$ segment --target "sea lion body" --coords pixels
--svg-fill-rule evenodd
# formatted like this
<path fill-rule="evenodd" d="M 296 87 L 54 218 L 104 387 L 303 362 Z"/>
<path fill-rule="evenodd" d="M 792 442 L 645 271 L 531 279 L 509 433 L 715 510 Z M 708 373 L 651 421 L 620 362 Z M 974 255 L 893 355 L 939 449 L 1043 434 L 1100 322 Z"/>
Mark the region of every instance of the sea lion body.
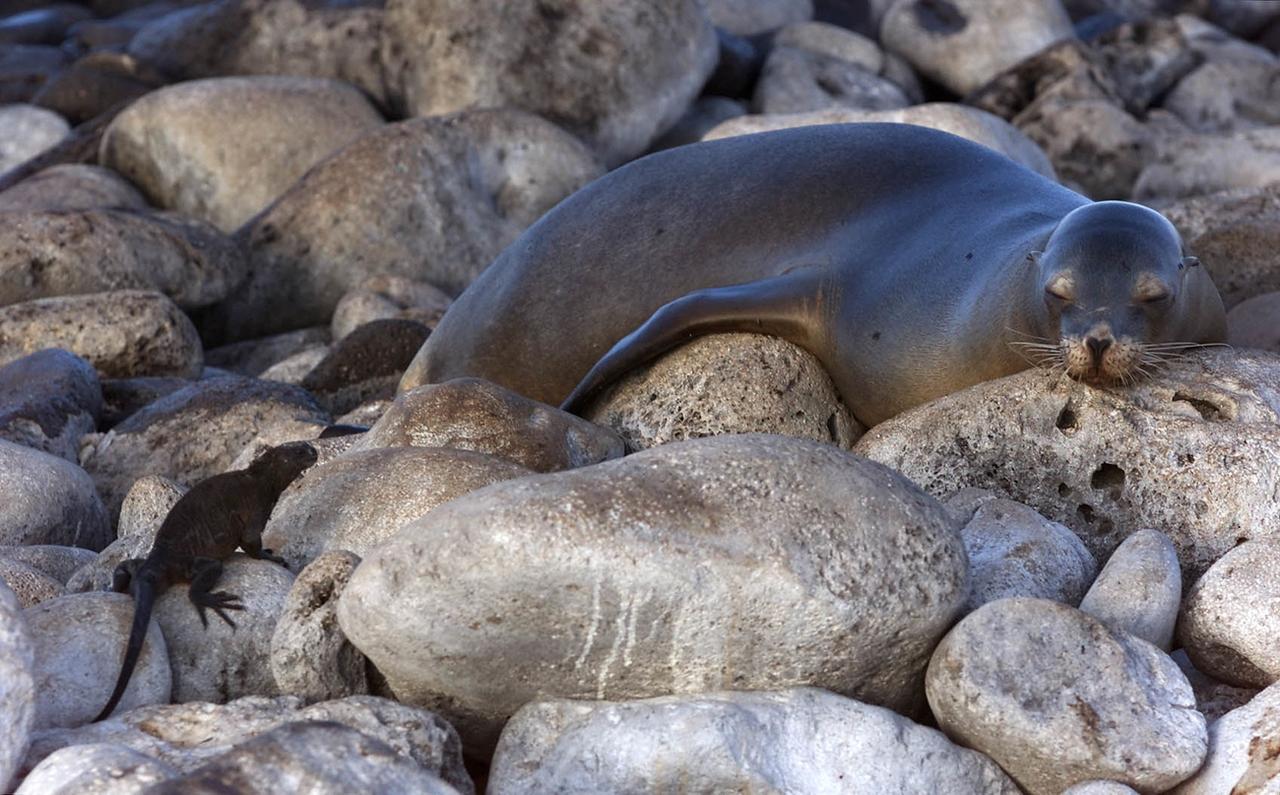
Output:
<path fill-rule="evenodd" d="M 870 426 L 927 400 L 1031 366 L 1010 341 L 1051 334 L 1031 252 L 1042 250 L 1063 217 L 1092 202 L 986 148 L 949 134 L 910 125 L 860 124 L 807 127 L 700 143 L 652 155 L 612 172 L 569 197 L 524 233 L 451 306 L 406 373 L 400 389 L 466 376 L 480 376 L 542 401 L 577 408 L 590 393 L 628 369 L 700 333 L 754 331 L 779 335 L 812 352 L 825 366 L 846 405 L 859 420 Z"/>

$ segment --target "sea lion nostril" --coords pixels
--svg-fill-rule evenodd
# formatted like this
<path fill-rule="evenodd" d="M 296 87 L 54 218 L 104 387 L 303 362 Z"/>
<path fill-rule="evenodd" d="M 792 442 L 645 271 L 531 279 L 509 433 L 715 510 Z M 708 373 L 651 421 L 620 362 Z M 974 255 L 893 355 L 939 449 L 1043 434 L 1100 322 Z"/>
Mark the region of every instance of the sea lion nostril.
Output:
<path fill-rule="evenodd" d="M 1110 347 L 1113 341 L 1107 338 L 1088 337 L 1085 341 L 1088 348 L 1095 362 L 1099 362 L 1107 348 Z"/>

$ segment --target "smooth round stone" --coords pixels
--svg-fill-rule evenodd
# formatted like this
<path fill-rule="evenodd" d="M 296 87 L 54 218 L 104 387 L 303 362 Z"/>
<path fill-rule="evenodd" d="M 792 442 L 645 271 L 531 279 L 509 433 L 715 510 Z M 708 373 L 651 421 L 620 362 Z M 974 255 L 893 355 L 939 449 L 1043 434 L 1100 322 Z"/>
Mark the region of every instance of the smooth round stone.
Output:
<path fill-rule="evenodd" d="M 932 793 L 936 795 L 1015 795 L 1019 790 L 991 759 L 953 744 L 939 731 L 921 726 L 893 712 L 815 688 L 758 692 L 724 692 L 620 702 L 574 701 L 537 701 L 522 708 L 504 728 L 490 771 L 489 794 L 517 793 L 688 792 L 824 792 L 872 795 L 887 793 Z"/>
<path fill-rule="evenodd" d="M 133 619 L 134 601 L 123 594 L 94 592 L 71 594 L 40 603 L 24 612 L 35 644 L 36 728 L 75 727 L 89 723 L 101 711 L 116 683 Z M 114 715 L 145 705 L 169 703 L 172 681 L 166 640 L 153 618 L 149 626 L 138 663 Z"/>
<path fill-rule="evenodd" d="M 1115 551 L 1079 605 L 1080 610 L 1096 618 L 1114 631 L 1131 633 L 1166 651 L 1170 649 L 1181 600 L 1182 580 L 1176 551 L 1168 536 L 1156 530 L 1141 530 L 1127 538 Z"/>
<path fill-rule="evenodd" d="M 339 626 L 384 675 L 396 698 L 445 710 L 479 756 L 491 750 L 501 726 L 521 705 L 537 697 L 628 699 L 733 687 L 746 690 L 809 684 L 874 703 L 906 710 L 917 702 L 925 658 L 966 598 L 968 585 L 965 557 L 953 516 L 900 475 L 829 445 L 779 436 L 737 435 L 673 443 L 598 465 L 498 483 L 446 503 L 405 528 L 362 561 L 338 603 Z"/>
<path fill-rule="evenodd" d="M 48 756 L 28 774 L 14 795 L 129 795 L 133 795 L 177 775 L 177 771 L 162 762 L 126 747 L 104 743 L 89 743 L 61 749 Z"/>
<path fill-rule="evenodd" d="M 310 373 L 327 358 L 331 348 L 327 345 L 313 345 L 297 352 L 265 369 L 257 376 L 263 380 L 296 385 L 301 385 L 305 378 Z"/>
<path fill-rule="evenodd" d="M 1114 634 L 1095 619 L 1075 609 L 1044 599 L 1012 598 L 989 603 L 960 621 L 936 647 L 925 682 L 929 703 L 940 727 L 955 741 L 991 756 L 1030 795 L 1057 793 L 1076 783 L 1094 779 L 1116 780 L 1145 792 L 1165 791 L 1195 772 L 1205 757 L 1208 743 L 1205 719 L 1196 709 L 1190 685 L 1173 661 L 1156 647 L 1126 633 Z"/>
<path fill-rule="evenodd" d="M 116 291 L 43 298 L 0 307 L 0 365 L 49 347 L 63 348 L 89 361 L 101 376 L 119 378 L 144 375 L 198 376 L 202 366 L 202 349 L 200 339 L 190 320 L 172 300 L 158 292 L 134 290 Z"/>
<path fill-rule="evenodd" d="M 233 231 L 277 198 L 308 170 L 333 152 L 383 123 L 382 117 L 355 87 L 337 81 L 287 76 L 222 77 L 180 83 L 152 91 L 120 113 L 103 135 L 99 160 L 136 184 L 154 204 L 204 220 L 225 231 Z"/>
<path fill-rule="evenodd" d="M 1227 316 L 1228 330 L 1228 343 L 1236 347 L 1245 347 L 1261 349 L 1280 354 L 1280 323 L 1275 322 L 1280 316 L 1280 290 L 1252 297 L 1241 302 L 1231 309 Z"/>
<path fill-rule="evenodd" d="M 493 383 L 475 378 L 460 378 L 438 384 L 428 384 L 402 392 L 384 414 L 352 447 L 353 451 L 398 446 L 439 447 L 478 452 L 508 460 L 535 471 L 544 472 L 583 467 L 622 456 L 625 443 L 615 432 L 546 404 L 534 401 Z M 407 386 L 402 378 L 401 389 Z"/>
<path fill-rule="evenodd" d="M 509 461 L 476 452 L 452 449 L 399 446 L 347 452 L 331 461 L 321 463 L 306 472 L 279 500 L 263 533 L 264 545 L 285 559 L 298 571 L 328 550 L 346 550 L 362 556 L 371 553 L 396 534 L 403 525 L 422 516 L 443 503 L 490 484 L 531 474 L 529 469 Z"/>
<path fill-rule="evenodd" d="M 0 558 L 24 564 L 44 574 L 60 584 L 66 584 L 76 571 L 85 565 L 97 559 L 98 553 L 84 548 L 56 545 L 26 545 L 24 546 L 0 546 Z"/>
<path fill-rule="evenodd" d="M 1277 751 L 1280 741 L 1280 682 L 1260 692 L 1246 704 L 1228 713 L 1212 723 L 1209 728 L 1210 754 L 1196 775 L 1171 791 L 1172 795 L 1220 795 L 1225 792 L 1234 795 L 1271 795 L 1280 781 L 1280 772 L 1276 768 Z"/>
<path fill-rule="evenodd" d="M 792 47 L 854 64 L 873 74 L 880 74 L 885 64 L 885 55 L 876 42 L 850 30 L 823 22 L 799 22 L 783 28 L 774 36 L 774 47 Z"/>
<path fill-rule="evenodd" d="M 56 210 L 69 211 L 108 208 L 144 210 L 149 206 L 136 188 L 113 171 L 96 165 L 72 163 L 52 166 L 42 170 L 0 193 L 0 212 Z"/>
<path fill-rule="evenodd" d="M 48 110 L 31 105 L 21 104 L 0 105 L 0 174 L 40 154 L 60 142 L 70 132 L 70 126 L 61 116 Z"/>
<path fill-rule="evenodd" d="M 416 320 L 397 318 L 386 318 L 372 321 L 337 340 L 326 353 L 300 381 L 300 385 L 316 396 L 319 402 L 333 414 L 343 414 L 370 399 L 393 398 L 401 376 L 431 332 L 430 328 Z"/>
<path fill-rule="evenodd" d="M 16 772 L 27 750 L 36 710 L 36 696 L 34 686 L 34 647 L 30 632 L 17 598 L 8 587 L 0 583 L 0 789 L 8 789 L 8 783 Z"/>
<path fill-rule="evenodd" d="M 865 430 L 847 411 L 821 364 L 808 352 L 780 338 L 753 334 L 718 334 L 699 337 L 630 372 L 588 406 L 583 417 L 620 434 L 630 450 L 645 449 L 673 441 L 736 433 L 772 433 L 826 442 L 848 449 Z"/>
<path fill-rule="evenodd" d="M 433 329 L 449 306 L 451 299 L 446 293 L 426 282 L 401 277 L 380 275 L 371 277 L 343 295 L 334 310 L 330 328 L 333 339 L 339 340 L 358 328 L 374 320 L 396 318 L 416 320 Z"/>
<path fill-rule="evenodd" d="M 1062 795 L 1138 795 L 1137 791 L 1126 785 L 1116 781 L 1096 780 L 1078 783 L 1062 791 Z"/>
<path fill-rule="evenodd" d="M 1280 679 L 1280 613 L 1275 606 L 1280 603 L 1280 541 L 1245 541 L 1220 558 L 1192 587 L 1183 603 L 1178 629 L 1178 639 L 1197 669 L 1222 681 L 1239 686 L 1265 687 Z"/>
<path fill-rule="evenodd" d="M 301 352 L 330 345 L 332 335 L 323 327 L 312 327 L 225 345 L 206 351 L 206 364 L 237 374 L 249 376 L 259 376 L 273 366 Z"/>
<path fill-rule="evenodd" d="M 998 599 L 1019 596 L 1043 598 L 1074 606 L 1080 602 L 1098 570 L 1095 559 L 1078 537 L 1063 525 L 1047 520 L 1033 509 L 1019 503 L 996 497 L 975 508 L 961 532 L 970 564 L 971 589 L 964 611 L 969 612 Z M 949 499 L 945 504 L 954 510 L 953 502 Z"/>
<path fill-rule="evenodd" d="M 766 60 L 752 102 L 753 111 L 766 114 L 806 112 L 833 107 L 843 107 L 867 110 L 885 110 L 905 107 L 911 103 L 904 90 L 895 83 L 856 64 L 825 54 L 790 46 L 775 46 Z"/>
<path fill-rule="evenodd" d="M 86 433 L 93 432 L 103 408 L 102 388 L 94 368 L 86 361 L 64 350 L 49 348 L 22 358 L 0 368 L 0 437 L 77 463 L 80 439 Z"/>
<path fill-rule="evenodd" d="M 367 692 L 366 659 L 348 641 L 337 625 L 336 603 L 360 559 L 356 554 L 341 550 L 321 554 L 298 574 L 290 590 L 272 637 L 270 659 L 272 675 L 283 694 L 300 696 L 309 704 Z"/>
<path fill-rule="evenodd" d="M 1212 195 L 1234 190 L 1255 192 L 1280 184 L 1280 124 L 1230 133 L 1207 135 L 1180 135 L 1163 141 L 1143 166 L 1132 187 L 1132 201 L 1162 205 L 1178 200 L 1203 197 L 1206 202 L 1215 202 L 1220 198 Z M 1204 254 L 1206 263 L 1211 261 L 1203 250 L 1196 248 L 1197 254 Z M 1184 235 L 1184 241 L 1191 247 L 1195 243 Z M 1263 287 L 1260 292 L 1271 288 Z"/>
<path fill-rule="evenodd" d="M 94 550 L 103 549 L 111 539 L 111 528 L 107 513 L 90 477 L 82 468 L 65 460 L 31 448 L 0 440 L 0 497 L 5 507 L 0 514 L 0 543 L 7 545 L 51 544 L 83 547 Z"/>
<path fill-rule="evenodd" d="M 1274 254 L 1280 247 L 1280 160 L 1277 160 L 1277 184 L 1261 189 L 1241 189 L 1181 201 L 1161 208 L 1162 213 L 1177 227 L 1189 249 L 1195 252 L 1209 272 L 1228 309 L 1228 342 L 1239 347 L 1268 348 L 1265 342 L 1279 334 L 1276 330 L 1275 315 L 1265 312 L 1267 305 L 1248 307 L 1249 299 L 1280 291 L 1280 263 Z M 1258 318 L 1253 333 L 1237 343 L 1241 316 L 1245 311 Z"/>
<path fill-rule="evenodd" d="M 0 578 L 17 596 L 21 607 L 25 609 L 41 602 L 66 594 L 66 589 L 62 584 L 31 566 L 0 556 Z"/>
<path fill-rule="evenodd" d="M 738 36 L 752 36 L 776 30 L 790 24 L 806 22 L 814 16 L 814 0 L 707 0 L 705 7 L 710 20 L 716 27 Z"/>

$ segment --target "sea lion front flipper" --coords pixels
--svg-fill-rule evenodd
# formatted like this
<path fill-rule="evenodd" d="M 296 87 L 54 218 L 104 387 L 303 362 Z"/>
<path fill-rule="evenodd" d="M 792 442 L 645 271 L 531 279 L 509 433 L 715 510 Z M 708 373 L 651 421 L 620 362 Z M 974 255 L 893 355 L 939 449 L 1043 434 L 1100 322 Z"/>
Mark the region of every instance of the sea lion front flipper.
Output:
<path fill-rule="evenodd" d="M 620 340 L 595 364 L 561 405 L 563 411 L 578 412 L 591 397 L 628 371 L 695 337 L 713 333 L 736 331 L 778 336 L 801 345 L 811 342 L 815 316 L 825 313 L 824 305 L 832 299 L 822 290 L 825 273 L 815 268 L 804 268 L 750 283 L 695 291 L 665 304 L 637 329 Z"/>

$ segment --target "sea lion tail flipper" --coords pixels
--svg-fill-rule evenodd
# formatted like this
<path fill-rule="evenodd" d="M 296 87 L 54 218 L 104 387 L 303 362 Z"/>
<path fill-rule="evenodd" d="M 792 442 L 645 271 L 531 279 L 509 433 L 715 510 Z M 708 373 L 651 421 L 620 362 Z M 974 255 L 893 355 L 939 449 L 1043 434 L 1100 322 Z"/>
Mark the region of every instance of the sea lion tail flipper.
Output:
<path fill-rule="evenodd" d="M 141 653 L 149 625 L 156 594 L 154 586 L 149 579 L 142 577 L 133 580 L 132 588 L 135 605 L 133 619 L 124 657 L 115 687 L 105 706 L 94 720 L 96 722 L 106 719 L 118 705 L 128 685 Z"/>
<path fill-rule="evenodd" d="M 665 304 L 638 328 L 617 342 L 591 369 L 560 406 L 564 411 L 579 412 L 591 397 L 628 371 L 697 336 L 714 333 L 735 331 L 775 335 L 803 345 L 809 341 L 811 324 L 805 322 L 824 300 L 820 273 L 807 269 L 744 284 L 695 291 Z"/>

